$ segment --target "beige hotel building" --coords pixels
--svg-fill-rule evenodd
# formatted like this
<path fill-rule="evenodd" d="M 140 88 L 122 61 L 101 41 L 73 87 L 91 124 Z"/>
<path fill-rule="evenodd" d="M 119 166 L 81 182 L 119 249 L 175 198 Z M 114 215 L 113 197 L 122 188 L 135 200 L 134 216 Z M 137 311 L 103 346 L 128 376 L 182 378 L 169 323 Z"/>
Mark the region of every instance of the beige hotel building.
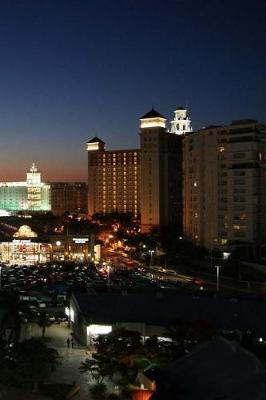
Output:
<path fill-rule="evenodd" d="M 159 113 L 153 109 L 140 118 L 140 149 L 116 150 L 105 151 L 105 142 L 96 137 L 87 142 L 88 164 L 88 214 L 117 212 L 132 212 L 135 217 L 141 215 L 141 228 L 143 232 L 149 232 L 151 228 L 156 228 L 173 224 L 179 226 L 180 230 L 182 225 L 182 146 L 183 134 L 186 129 L 190 130 L 190 121 L 186 115 L 186 109 L 179 108 L 175 116 L 176 122 L 174 126 L 172 121 L 173 132 L 168 131 L 166 125 L 166 119 Z"/>
<path fill-rule="evenodd" d="M 183 222 L 184 236 L 201 245 L 210 248 L 220 245 L 239 243 L 258 243 L 266 239 L 266 126 L 259 123 L 255 120 L 238 120 L 226 126 L 212 126 L 187 134 L 183 141 Z"/>
<path fill-rule="evenodd" d="M 88 164 L 88 214 L 91 216 L 96 213 L 108 213 L 116 211 L 123 213 L 131 211 L 136 218 L 140 213 L 140 149 L 116 150 L 105 151 L 105 143 L 100 139 L 95 137 L 87 142 Z"/>

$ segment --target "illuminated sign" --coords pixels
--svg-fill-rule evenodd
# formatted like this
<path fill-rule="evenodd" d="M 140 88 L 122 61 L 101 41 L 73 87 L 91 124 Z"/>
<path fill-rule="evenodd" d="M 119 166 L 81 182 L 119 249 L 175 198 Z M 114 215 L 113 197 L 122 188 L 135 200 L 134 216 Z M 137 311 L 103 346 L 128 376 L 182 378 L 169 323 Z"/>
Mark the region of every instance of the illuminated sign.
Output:
<path fill-rule="evenodd" d="M 24 240 L 20 240 L 14 239 L 12 242 L 15 244 L 27 244 L 31 243 L 31 240 L 30 239 Z"/>
<path fill-rule="evenodd" d="M 90 240 L 87 238 L 73 238 L 73 241 L 77 244 L 84 244 L 88 242 Z"/>

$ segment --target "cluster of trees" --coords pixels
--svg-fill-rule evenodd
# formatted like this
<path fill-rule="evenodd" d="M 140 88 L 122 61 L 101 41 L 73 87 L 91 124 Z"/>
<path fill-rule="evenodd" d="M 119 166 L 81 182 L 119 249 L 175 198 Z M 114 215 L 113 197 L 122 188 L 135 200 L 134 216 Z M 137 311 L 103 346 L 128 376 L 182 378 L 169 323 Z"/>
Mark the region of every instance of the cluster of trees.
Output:
<path fill-rule="evenodd" d="M 50 348 L 39 338 L 32 338 L 28 340 L 20 342 L 16 342 L 11 345 L 7 345 L 7 343 L 2 340 L 0 346 L 0 382 L 4 385 L 9 387 L 12 386 L 21 388 L 25 390 L 29 390 L 36 389 L 39 383 L 44 381 L 52 371 L 54 371 L 60 363 L 59 353 L 54 349 Z"/>
<path fill-rule="evenodd" d="M 46 379 L 50 372 L 53 371 L 60 362 L 59 355 L 56 350 L 48 347 L 42 337 L 38 338 L 32 338 L 28 340 L 20 341 L 21 331 L 21 326 L 31 317 L 31 313 L 26 304 L 21 301 L 19 296 L 16 292 L 4 291 L 0 291 L 0 307 L 1 311 L 0 330 L 0 383 L 8 387 L 12 386 L 26 389 L 32 389 L 38 385 L 38 383 Z M 41 314 L 36 321 L 42 330 L 43 337 L 45 333 L 45 328 L 50 324 L 46 314 Z"/>
<path fill-rule="evenodd" d="M 201 321 L 190 322 L 188 321 L 178 321 L 169 328 L 168 334 L 172 337 L 172 341 L 161 341 L 155 336 L 149 337 L 144 342 L 139 332 L 122 329 L 116 330 L 106 335 L 100 335 L 95 341 L 95 353 L 81 364 L 80 371 L 83 373 L 88 373 L 97 383 L 91 389 L 91 394 L 95 400 L 114 398 L 114 394 L 108 395 L 105 382 L 110 382 L 120 387 L 120 394 L 116 397 L 122 399 L 130 399 L 130 387 L 135 384 L 138 371 L 150 367 L 161 367 L 168 364 L 183 355 L 193 346 L 200 341 L 208 340 L 214 332 L 207 322 Z"/>

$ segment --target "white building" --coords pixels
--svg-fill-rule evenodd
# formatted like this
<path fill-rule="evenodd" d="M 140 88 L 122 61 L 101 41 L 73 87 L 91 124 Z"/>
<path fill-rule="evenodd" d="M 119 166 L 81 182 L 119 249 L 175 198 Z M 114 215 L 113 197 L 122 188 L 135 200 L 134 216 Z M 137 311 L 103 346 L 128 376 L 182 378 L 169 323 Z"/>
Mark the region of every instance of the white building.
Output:
<path fill-rule="evenodd" d="M 7 211 L 51 211 L 50 196 L 50 185 L 41 182 L 41 175 L 33 162 L 32 166 L 26 175 L 26 181 L 22 182 L 0 182 L 0 209 Z"/>
<path fill-rule="evenodd" d="M 171 122 L 171 125 L 170 132 L 173 133 L 180 135 L 183 135 L 188 132 L 192 132 L 191 120 L 190 119 L 187 115 L 187 110 L 182 107 L 178 107 L 174 112 L 174 118 Z"/>

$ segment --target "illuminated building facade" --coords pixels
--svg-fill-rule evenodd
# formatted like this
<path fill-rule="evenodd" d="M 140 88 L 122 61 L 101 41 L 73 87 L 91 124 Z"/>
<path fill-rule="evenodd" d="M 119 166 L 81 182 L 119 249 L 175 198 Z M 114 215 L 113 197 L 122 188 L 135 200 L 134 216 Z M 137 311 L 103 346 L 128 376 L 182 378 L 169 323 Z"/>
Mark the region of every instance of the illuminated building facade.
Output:
<path fill-rule="evenodd" d="M 183 221 L 184 233 L 187 238 L 191 238 L 194 242 L 209 248 L 218 245 L 223 245 L 233 243 L 256 243 L 266 240 L 266 227 L 265 222 L 266 210 L 266 127 L 255 120 L 240 120 L 232 122 L 229 126 L 212 126 L 186 135 L 183 141 L 183 172 L 184 198 Z"/>
<path fill-rule="evenodd" d="M 0 182 L 0 209 L 13 212 L 22 211 L 51 211 L 50 198 L 50 185 L 41 182 L 41 175 L 33 162 L 31 169 L 27 173 L 25 182 Z"/>
<path fill-rule="evenodd" d="M 147 232 L 154 227 L 161 227 L 171 225 L 176 225 L 182 228 L 182 142 L 183 136 L 168 132 L 166 128 L 166 119 L 158 112 L 153 109 L 140 118 L 141 161 L 141 203 L 141 228 L 143 232 Z"/>
<path fill-rule="evenodd" d="M 95 234 L 81 235 L 53 235 L 48 238 L 46 237 L 38 237 L 37 233 L 33 231 L 28 225 L 23 225 L 14 233 L 12 238 L 6 241 L 0 242 L 0 262 L 11 264 L 29 265 L 40 264 L 52 261 L 94 262 L 99 262 L 100 254 L 99 245 L 95 245 Z"/>
<path fill-rule="evenodd" d="M 50 242 L 52 246 L 53 251 L 53 255 L 52 257 L 54 261 L 62 260 L 66 261 L 81 262 L 98 262 L 99 260 L 97 256 L 98 245 L 95 245 L 95 234 L 90 234 L 88 235 L 54 235 L 50 237 Z"/>
<path fill-rule="evenodd" d="M 114 150 L 106 151 L 104 142 L 95 136 L 94 138 L 87 142 L 88 162 L 88 213 L 90 216 L 96 213 L 108 213 L 116 211 L 122 213 L 131 212 L 134 216 L 138 216 L 140 212 L 140 149 L 118 150 Z"/>
<path fill-rule="evenodd" d="M 174 112 L 174 118 L 171 122 L 171 127 L 170 132 L 173 133 L 180 135 L 183 135 L 192 131 L 191 121 L 187 115 L 187 110 L 182 107 L 178 107 Z"/>
<path fill-rule="evenodd" d="M 54 215 L 62 215 L 67 212 L 71 214 L 87 214 L 88 193 L 87 184 L 84 182 L 50 182 L 51 190 L 51 210 Z"/>
<path fill-rule="evenodd" d="M 22 225 L 14 235 L 12 241 L 0 242 L 0 258 L 1 262 L 9 264 L 24 265 L 31 265 L 48 262 L 52 260 L 52 247 L 50 243 L 44 243 L 39 241 L 36 233 L 32 231 L 30 227 L 26 225 Z"/>

